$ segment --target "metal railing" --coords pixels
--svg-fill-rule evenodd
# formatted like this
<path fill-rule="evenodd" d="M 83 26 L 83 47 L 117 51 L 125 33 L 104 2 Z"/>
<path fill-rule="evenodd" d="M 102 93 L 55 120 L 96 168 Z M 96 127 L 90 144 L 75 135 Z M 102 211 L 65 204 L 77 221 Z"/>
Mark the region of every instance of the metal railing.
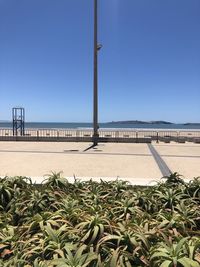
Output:
<path fill-rule="evenodd" d="M 133 130 L 129 129 L 125 130 L 121 130 L 99 129 L 99 136 L 100 140 L 105 141 L 115 141 L 134 142 L 151 139 L 151 140 L 162 141 L 166 142 L 173 141 L 181 142 L 188 141 L 193 141 L 200 138 L 200 130 L 138 130 Z M 27 141 L 87 141 L 91 141 L 93 133 L 92 129 L 25 129 L 25 132 L 23 136 L 20 136 L 20 132 L 17 136 L 13 136 L 13 132 L 11 128 L 0 128 L 0 140 Z"/>

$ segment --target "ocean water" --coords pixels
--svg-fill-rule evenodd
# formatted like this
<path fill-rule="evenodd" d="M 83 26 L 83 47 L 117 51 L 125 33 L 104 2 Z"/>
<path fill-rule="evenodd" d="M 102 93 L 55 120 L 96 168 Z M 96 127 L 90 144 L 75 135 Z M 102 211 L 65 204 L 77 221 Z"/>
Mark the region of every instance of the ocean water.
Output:
<path fill-rule="evenodd" d="M 100 130 L 101 129 L 152 129 L 183 129 L 200 130 L 200 124 L 193 124 L 189 125 L 179 124 L 136 124 L 116 123 L 99 123 Z M 84 129 L 93 128 L 92 123 L 68 123 L 48 122 L 26 122 L 25 124 L 25 128 L 48 129 Z M 12 128 L 12 123 L 10 122 L 0 122 L 0 128 Z"/>

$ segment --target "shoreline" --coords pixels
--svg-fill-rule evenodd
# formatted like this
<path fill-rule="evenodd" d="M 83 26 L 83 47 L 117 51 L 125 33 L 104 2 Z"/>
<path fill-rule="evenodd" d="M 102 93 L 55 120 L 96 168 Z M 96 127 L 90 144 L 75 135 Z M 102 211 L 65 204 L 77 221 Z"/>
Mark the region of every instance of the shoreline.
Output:
<path fill-rule="evenodd" d="M 128 124 L 110 123 L 112 124 L 106 123 L 98 123 L 100 131 L 106 130 L 115 131 L 127 131 L 154 130 L 158 131 L 163 130 L 168 130 L 166 131 L 172 130 L 183 131 L 181 130 L 192 131 L 200 131 L 200 125 L 185 125 L 180 123 L 166 124 L 140 124 L 134 123 L 136 124 L 132 124 L 126 123 Z M 26 122 L 25 120 L 25 129 L 28 130 L 43 130 L 41 129 L 48 130 L 83 130 L 92 130 L 93 128 L 93 124 L 91 123 L 57 123 L 51 122 L 53 123 L 45 122 Z M 12 122 L 10 122 L 4 123 L 0 122 L 0 129 L 12 129 Z"/>
<path fill-rule="evenodd" d="M 158 131 L 156 132 L 163 131 L 177 131 L 196 132 L 200 132 L 200 129 L 182 128 L 99 128 L 99 131 L 131 131 L 129 132 L 134 131 L 132 132 L 139 131 Z M 48 128 L 43 128 L 35 127 L 37 128 L 29 127 L 25 127 L 25 130 L 35 131 L 39 130 L 40 131 L 44 130 L 47 131 L 53 130 L 58 131 L 73 131 L 77 130 L 82 131 L 91 131 L 94 129 L 91 127 L 85 127 L 67 128 L 53 128 L 47 127 Z M 0 125 L 0 130 L 12 130 L 12 127 L 1 127 Z"/>

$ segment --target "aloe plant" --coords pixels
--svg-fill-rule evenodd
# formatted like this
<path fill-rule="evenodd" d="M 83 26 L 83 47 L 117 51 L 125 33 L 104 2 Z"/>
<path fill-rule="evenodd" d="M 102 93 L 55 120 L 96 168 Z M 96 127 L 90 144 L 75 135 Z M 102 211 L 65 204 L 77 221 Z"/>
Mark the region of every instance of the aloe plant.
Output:
<path fill-rule="evenodd" d="M 13 197 L 14 192 L 13 188 L 9 186 L 4 183 L 1 182 L 0 185 L 0 210 L 3 211 L 5 210 L 6 211 L 9 209 L 11 201 Z"/>
<path fill-rule="evenodd" d="M 53 266 L 60 267 L 86 267 L 90 265 L 91 267 L 91 263 L 97 261 L 97 256 L 94 252 L 90 251 L 88 253 L 87 249 L 87 246 L 83 245 L 77 248 L 78 247 L 68 244 L 66 244 L 62 252 L 62 257 L 58 259 L 53 260 L 51 263 Z"/>
<path fill-rule="evenodd" d="M 31 267 L 81 266 L 96 267 L 127 267 L 131 266 L 138 267 L 148 266 L 153 267 L 162 266 L 177 267 L 188 266 L 195 267 L 200 265 L 200 202 L 199 177 L 187 184 L 180 181 L 181 177 L 177 174 L 172 175 L 166 182 L 161 182 L 154 186 L 148 187 L 131 186 L 126 182 L 118 180 L 98 183 L 91 180 L 85 182 L 75 179 L 75 183 L 71 184 L 59 173 L 52 173 L 45 182 L 40 186 L 32 184 L 29 178 L 23 177 L 6 177 L 0 180 L 0 266 Z"/>
<path fill-rule="evenodd" d="M 44 180 L 45 185 L 48 187 L 59 188 L 60 190 L 62 189 L 66 189 L 68 185 L 68 183 L 67 179 L 63 178 L 62 176 L 62 172 L 53 172 L 49 175 L 48 176 L 47 174 L 48 178 Z"/>
<path fill-rule="evenodd" d="M 172 185 L 170 186 L 175 185 L 173 186 L 180 184 L 185 184 L 183 179 L 181 177 L 183 176 L 181 175 L 176 172 L 174 173 L 173 173 L 168 176 L 164 176 L 163 179 L 167 180 L 165 181 L 166 185 Z"/>
<path fill-rule="evenodd" d="M 187 252 L 187 249 L 185 249 L 188 238 L 183 238 L 177 243 L 168 242 L 166 243 L 161 243 L 160 242 L 159 247 L 153 249 L 151 253 L 150 259 L 151 265 L 157 267 L 155 266 L 166 267 L 164 266 L 173 267 L 198 267 L 199 263 L 194 259 L 190 257 Z M 187 247 L 189 246 L 188 244 Z"/>

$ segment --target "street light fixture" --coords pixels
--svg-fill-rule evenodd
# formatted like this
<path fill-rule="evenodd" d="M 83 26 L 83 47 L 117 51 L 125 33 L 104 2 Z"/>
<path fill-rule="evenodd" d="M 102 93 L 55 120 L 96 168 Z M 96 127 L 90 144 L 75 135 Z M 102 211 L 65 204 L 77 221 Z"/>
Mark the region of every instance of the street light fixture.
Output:
<path fill-rule="evenodd" d="M 98 145 L 99 135 L 98 130 L 99 126 L 98 123 L 98 51 L 102 48 L 102 44 L 98 44 L 98 1 L 96 0 L 94 0 L 94 75 L 93 94 L 93 146 L 94 146 Z"/>

